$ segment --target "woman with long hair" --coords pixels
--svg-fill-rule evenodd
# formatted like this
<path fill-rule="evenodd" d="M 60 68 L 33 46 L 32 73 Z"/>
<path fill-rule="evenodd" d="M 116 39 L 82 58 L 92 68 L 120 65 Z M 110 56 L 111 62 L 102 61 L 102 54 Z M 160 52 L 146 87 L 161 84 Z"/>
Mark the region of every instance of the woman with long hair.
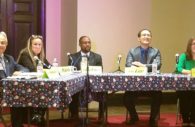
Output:
<path fill-rule="evenodd" d="M 190 91 L 177 91 L 177 94 L 180 101 L 180 112 L 182 116 L 183 124 L 181 125 L 186 126 L 195 126 L 195 95 L 195 91 L 188 90 Z M 177 66 L 177 72 L 182 74 L 189 75 L 191 74 L 191 69 L 195 67 L 195 38 L 190 38 L 187 45 L 186 52 L 180 55 L 179 60 Z"/>

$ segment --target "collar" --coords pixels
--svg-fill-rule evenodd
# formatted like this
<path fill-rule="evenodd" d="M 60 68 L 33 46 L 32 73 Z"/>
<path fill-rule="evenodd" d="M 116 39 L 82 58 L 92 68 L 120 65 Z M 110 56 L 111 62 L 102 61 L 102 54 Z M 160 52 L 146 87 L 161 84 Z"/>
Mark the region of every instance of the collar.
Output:
<path fill-rule="evenodd" d="M 2 57 L 3 59 L 4 55 L 5 54 L 1 54 L 0 57 Z"/>
<path fill-rule="evenodd" d="M 81 56 L 88 56 L 89 57 L 90 56 L 90 52 L 86 53 L 85 53 L 81 51 Z"/>
<path fill-rule="evenodd" d="M 141 53 L 148 53 L 149 48 L 147 48 L 145 49 L 140 46 Z"/>

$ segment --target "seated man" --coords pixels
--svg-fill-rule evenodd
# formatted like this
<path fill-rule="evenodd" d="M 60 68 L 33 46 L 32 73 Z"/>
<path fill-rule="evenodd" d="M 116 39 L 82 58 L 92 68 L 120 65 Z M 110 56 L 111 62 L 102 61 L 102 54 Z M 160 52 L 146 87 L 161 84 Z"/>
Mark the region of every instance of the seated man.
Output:
<path fill-rule="evenodd" d="M 91 66 L 102 66 L 102 59 L 100 55 L 95 53 L 91 51 L 91 41 L 89 37 L 87 36 L 81 36 L 79 40 L 79 45 L 81 49 L 80 51 L 76 53 L 71 55 L 71 59 L 69 59 L 68 64 L 74 66 L 79 70 L 81 69 L 81 63 L 83 56 L 87 56 L 88 60 L 88 64 Z M 81 92 L 80 92 L 73 95 L 72 100 L 72 101 L 69 106 L 69 109 L 71 113 L 71 117 L 74 118 L 78 118 L 79 116 L 79 110 L 78 112 L 79 105 L 80 99 L 79 101 L 79 96 Z M 103 112 L 104 112 L 103 108 L 104 108 L 102 100 L 96 100 L 99 101 L 99 119 L 102 120 L 103 116 Z M 95 93 L 101 96 L 104 93 Z"/>
<path fill-rule="evenodd" d="M 7 45 L 8 45 L 8 41 L 7 36 L 5 32 L 0 32 L 0 79 L 5 78 L 8 76 L 17 75 L 21 73 L 22 72 L 26 72 L 30 71 L 26 68 L 16 63 L 16 62 L 12 56 L 5 54 L 4 55 Z M 22 127 L 23 120 L 22 122 L 21 120 L 23 116 L 22 117 L 23 113 L 22 115 L 23 112 L 21 112 L 20 111 L 21 117 L 18 117 L 17 118 L 17 113 L 16 116 L 14 115 L 15 113 L 13 109 L 14 107 L 11 108 L 11 113 L 12 127 Z M 13 122 L 13 120 L 17 121 L 18 122 Z"/>
<path fill-rule="evenodd" d="M 150 46 L 152 35 L 151 31 L 146 29 L 144 29 L 138 32 L 138 40 L 140 44 L 141 45 L 137 47 L 130 50 L 127 56 L 126 63 L 126 67 L 135 66 L 142 67 L 144 66 L 148 68 L 148 72 L 151 72 L 152 68 L 152 64 L 154 61 L 157 62 L 157 66 L 158 70 L 160 69 L 161 65 L 161 55 L 159 50 L 155 48 L 150 47 Z M 162 95 L 162 92 L 160 91 L 126 91 L 124 95 L 124 102 L 125 106 L 130 113 L 130 117 L 131 119 L 128 124 L 132 125 L 136 123 L 139 120 L 138 115 L 135 108 L 135 101 L 136 97 L 146 95 L 150 96 L 152 100 L 151 105 L 151 110 L 150 119 L 150 123 L 149 121 L 150 126 L 155 127 L 153 126 L 158 126 L 157 121 L 158 116 L 160 111 L 160 107 Z"/>

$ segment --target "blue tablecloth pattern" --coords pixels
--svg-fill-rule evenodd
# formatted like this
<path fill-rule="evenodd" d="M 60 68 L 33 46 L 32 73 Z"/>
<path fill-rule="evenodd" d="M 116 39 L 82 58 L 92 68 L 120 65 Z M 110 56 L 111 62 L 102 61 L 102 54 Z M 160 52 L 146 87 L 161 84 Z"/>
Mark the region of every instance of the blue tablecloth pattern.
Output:
<path fill-rule="evenodd" d="M 78 92 L 83 90 L 86 85 L 86 74 L 75 73 L 70 75 L 61 77 L 56 79 L 3 79 L 2 81 L 3 97 L 1 105 L 7 107 L 51 107 L 66 108 L 72 100 L 71 96 Z M 104 101 L 103 96 L 109 91 L 149 91 L 158 90 L 156 91 L 163 90 L 195 90 L 195 78 L 186 75 L 166 73 L 164 74 L 155 74 L 157 75 L 150 74 L 143 76 L 138 76 L 127 75 L 123 73 L 118 74 L 114 73 L 102 73 L 104 74 L 89 75 L 90 89 L 82 98 L 88 97 L 87 101 L 91 101 L 91 99 L 99 101 Z"/>
<path fill-rule="evenodd" d="M 81 74 L 73 74 L 75 75 L 70 75 L 65 77 L 61 77 L 57 79 L 3 79 L 2 81 L 3 93 L 2 106 L 9 107 L 29 107 L 27 106 L 34 107 L 67 107 L 68 105 L 72 100 L 71 96 L 84 88 L 85 76 Z"/>
<path fill-rule="evenodd" d="M 187 75 L 164 73 L 166 74 L 155 74 L 157 75 L 149 74 L 144 76 L 142 75 L 143 76 L 136 75 L 138 76 L 133 76 L 121 73 L 120 74 L 110 73 L 103 73 L 105 74 L 91 75 L 90 76 L 90 82 L 91 86 L 90 87 L 93 92 L 97 92 L 116 91 L 149 91 L 158 90 L 156 91 L 163 90 L 194 90 L 195 88 L 195 78 L 193 78 Z"/>

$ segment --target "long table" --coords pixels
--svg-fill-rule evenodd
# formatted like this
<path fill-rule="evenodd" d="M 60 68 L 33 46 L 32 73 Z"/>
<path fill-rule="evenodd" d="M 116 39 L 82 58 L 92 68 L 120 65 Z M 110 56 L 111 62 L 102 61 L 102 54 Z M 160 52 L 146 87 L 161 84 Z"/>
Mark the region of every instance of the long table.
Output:
<path fill-rule="evenodd" d="M 71 96 L 80 91 L 84 88 L 85 82 L 85 78 L 86 78 L 84 74 L 71 74 L 73 75 L 69 75 L 62 77 L 54 79 L 3 79 L 2 81 L 3 93 L 2 106 L 7 107 L 49 107 L 66 108 L 71 101 L 72 100 Z"/>
<path fill-rule="evenodd" d="M 195 78 L 191 77 L 187 75 L 178 74 L 164 73 L 160 74 L 136 75 L 129 75 L 122 73 L 119 74 L 115 73 L 102 73 L 104 74 L 90 75 L 90 87 L 91 91 L 96 92 L 116 91 L 149 91 L 172 90 L 194 90 L 195 88 Z"/>
<path fill-rule="evenodd" d="M 74 74 L 68 76 L 62 77 L 55 79 L 3 79 L 2 81 L 3 93 L 2 106 L 7 107 L 51 107 L 64 108 L 68 106 L 72 99 L 71 96 L 85 88 L 85 81 L 87 77 L 83 74 L 74 73 Z M 116 73 L 104 73 L 102 74 L 94 74 L 89 75 L 90 86 L 90 90 L 93 94 L 102 92 L 105 93 L 109 91 L 149 91 L 158 90 L 156 91 L 163 90 L 195 90 L 195 78 L 186 75 L 166 73 L 160 74 L 151 74 L 139 76 L 140 75 L 128 75 L 121 73 L 120 74 Z M 97 94 L 99 98 L 98 100 L 105 101 L 105 96 L 101 96 Z"/>
<path fill-rule="evenodd" d="M 85 83 L 86 75 L 80 73 L 76 73 L 55 79 L 2 79 L 3 95 L 2 106 L 9 107 L 29 107 L 27 106 L 34 107 L 61 107 L 63 108 L 68 106 L 72 99 L 71 96 L 85 88 Z M 195 78 L 186 75 L 166 73 L 154 75 L 153 74 L 149 74 L 145 76 L 133 76 L 121 73 L 120 74 L 112 73 L 105 73 L 101 74 L 94 74 L 89 75 L 90 86 L 90 90 L 93 92 L 121 91 L 141 91 L 164 90 L 195 90 Z"/>
<path fill-rule="evenodd" d="M 70 75 L 59 77 L 61 78 L 49 79 L 16 79 L 10 78 L 12 79 L 3 79 L 2 82 L 2 90 L 1 106 L 4 107 L 48 107 L 48 108 L 53 107 L 57 108 L 60 110 L 64 110 L 69 104 L 72 100 L 72 95 L 84 89 L 85 85 L 85 80 L 86 78 L 84 74 L 76 73 Z M 46 114 L 46 126 L 49 127 L 49 111 L 47 108 Z M 30 112 L 28 109 L 28 127 L 30 127 Z"/>
<path fill-rule="evenodd" d="M 92 92 L 105 92 L 112 91 L 110 92 L 125 91 L 153 91 L 172 90 L 195 90 L 195 78 L 191 77 L 188 75 L 177 74 L 167 73 L 158 74 L 138 75 L 129 75 L 122 73 L 104 73 L 102 74 L 98 74 L 90 75 L 89 79 L 90 81 L 90 88 Z M 105 102 L 106 102 L 107 98 L 106 96 L 102 96 L 97 100 L 101 100 Z M 108 121 L 107 120 L 107 109 L 106 112 L 104 116 L 104 122 Z M 103 105 L 107 107 L 106 103 Z"/>

